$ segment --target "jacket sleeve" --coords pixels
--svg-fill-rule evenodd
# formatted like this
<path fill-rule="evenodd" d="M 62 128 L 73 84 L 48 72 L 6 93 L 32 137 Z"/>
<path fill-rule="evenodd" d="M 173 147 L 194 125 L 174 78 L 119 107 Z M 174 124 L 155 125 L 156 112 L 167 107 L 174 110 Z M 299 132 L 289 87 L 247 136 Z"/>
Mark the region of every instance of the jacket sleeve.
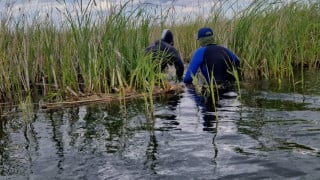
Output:
<path fill-rule="evenodd" d="M 199 68 L 203 63 L 203 59 L 205 48 L 206 47 L 201 47 L 203 48 L 199 48 L 194 54 L 192 58 L 188 68 L 186 72 L 186 74 L 184 78 L 184 83 L 188 84 L 192 84 L 192 76 L 195 76 Z"/>
<path fill-rule="evenodd" d="M 184 65 L 182 60 L 178 52 L 176 52 L 174 56 L 174 65 L 176 70 L 176 74 L 179 81 L 182 81 L 182 77 L 184 72 Z"/>
<path fill-rule="evenodd" d="M 182 79 L 183 74 L 184 70 L 184 65 L 179 53 L 176 49 L 176 48 L 167 43 L 163 41 L 158 41 L 158 43 L 154 43 L 159 45 L 158 48 L 159 51 L 163 53 L 163 57 L 165 60 L 162 64 L 162 71 L 166 66 L 167 64 L 174 65 L 176 70 L 176 75 L 179 81 L 183 80 Z"/>
<path fill-rule="evenodd" d="M 240 65 L 240 60 L 239 59 L 230 49 L 226 48 L 225 48 L 227 53 L 231 60 L 233 60 L 234 64 L 235 62 L 236 67 L 239 67 Z"/>
<path fill-rule="evenodd" d="M 170 58 L 169 59 L 169 63 L 174 65 L 176 70 L 176 75 L 179 81 L 182 81 L 182 77 L 184 72 L 184 64 L 178 51 L 172 46 L 164 43 L 166 45 L 163 47 L 164 51 L 168 51 L 166 52 L 168 53 Z"/>

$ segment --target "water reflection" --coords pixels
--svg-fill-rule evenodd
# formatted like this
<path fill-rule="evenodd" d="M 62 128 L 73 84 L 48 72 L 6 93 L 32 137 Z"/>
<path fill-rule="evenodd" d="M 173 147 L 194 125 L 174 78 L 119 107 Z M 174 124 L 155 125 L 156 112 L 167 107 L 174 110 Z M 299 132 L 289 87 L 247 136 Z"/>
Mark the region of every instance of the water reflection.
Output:
<path fill-rule="evenodd" d="M 197 93 L 194 88 L 187 87 L 183 93 L 165 97 L 160 97 L 154 101 L 154 116 L 145 113 L 145 102 L 141 100 L 127 102 L 127 106 L 116 104 L 108 104 L 84 106 L 51 111 L 39 110 L 26 119 L 20 111 L 0 119 L 0 176 L 4 179 L 156 179 L 317 179 L 320 175 L 319 171 L 320 137 L 320 126 L 319 95 L 301 90 L 294 92 L 278 91 L 270 85 L 263 85 L 263 89 L 252 85 L 242 90 L 241 99 L 238 99 L 234 90 L 222 94 L 216 104 L 216 110 L 202 95 Z M 316 82 L 309 85 L 318 85 Z"/>
<path fill-rule="evenodd" d="M 230 127 L 224 125 L 227 124 L 232 124 L 233 128 L 235 126 L 235 122 L 240 119 L 239 112 L 240 103 L 237 99 L 238 95 L 235 91 L 236 90 L 234 86 L 230 86 L 223 89 L 219 89 L 215 94 L 214 103 L 210 93 L 204 94 L 205 90 L 204 88 L 201 93 L 197 92 L 194 86 L 189 86 L 185 89 L 189 97 L 194 100 L 195 103 L 199 110 L 203 127 L 202 129 L 203 131 L 212 133 L 212 138 L 213 156 L 212 161 L 217 165 L 218 151 L 219 153 L 218 143 L 216 143 L 216 139 L 219 133 L 226 133 L 231 134 L 236 133 L 236 129 L 229 129 Z M 219 124 L 221 125 L 219 128 Z"/>
<path fill-rule="evenodd" d="M 7 161 L 8 163 L 8 154 L 7 149 L 8 149 L 7 145 L 9 144 L 9 139 L 8 141 L 9 136 L 6 131 L 5 132 L 7 122 L 6 118 L 0 116 L 0 141 L 1 139 L 0 148 L 0 159 L 1 169 L 0 173 L 2 176 L 6 174 L 6 169 L 5 167 Z"/>
<path fill-rule="evenodd" d="M 199 109 L 202 116 L 203 126 L 203 130 L 206 131 L 213 132 L 213 133 L 217 131 L 216 125 L 217 121 L 216 122 L 217 117 L 215 112 L 215 108 L 213 103 L 212 102 L 211 96 L 206 96 L 199 94 L 194 86 L 189 86 L 185 89 L 188 94 L 194 101 L 196 105 Z"/>
<path fill-rule="evenodd" d="M 216 133 L 218 124 L 216 124 L 220 121 L 231 120 L 237 120 L 237 118 L 232 117 L 228 116 L 224 116 L 229 112 L 235 113 L 237 114 L 239 110 L 240 103 L 237 99 L 238 95 L 235 91 L 235 87 L 231 86 L 223 89 L 218 89 L 220 90 L 215 93 L 215 97 L 213 98 L 211 96 L 207 91 L 204 95 L 205 89 L 199 93 L 194 86 L 189 86 L 186 88 L 187 96 L 194 100 L 195 104 L 199 109 L 200 115 L 202 116 L 203 126 L 203 131 L 207 131 L 209 132 Z M 213 100 L 214 99 L 214 103 Z"/>

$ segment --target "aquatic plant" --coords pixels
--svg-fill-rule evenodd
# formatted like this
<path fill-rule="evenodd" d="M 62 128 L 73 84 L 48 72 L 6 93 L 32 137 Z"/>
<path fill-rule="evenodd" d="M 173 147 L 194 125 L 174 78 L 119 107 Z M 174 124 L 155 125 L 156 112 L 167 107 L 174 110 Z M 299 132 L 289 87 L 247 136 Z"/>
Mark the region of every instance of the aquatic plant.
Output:
<path fill-rule="evenodd" d="M 298 68 L 302 73 L 307 68 L 317 68 L 319 64 L 320 27 L 318 22 L 319 16 L 319 1 L 299 2 L 290 1 L 286 3 L 276 0 L 261 1 L 261 0 L 253 1 L 246 9 L 239 11 L 230 7 L 234 11 L 233 16 L 227 16 L 222 4 L 212 4 L 211 13 L 194 18 L 183 17 L 178 20 L 174 18 L 174 7 L 160 10 L 160 16 L 155 17 L 146 6 L 140 6 L 128 12 L 128 7 L 132 1 L 128 1 L 119 5 L 110 6 L 108 13 L 100 12 L 95 1 L 90 0 L 88 4 L 84 4 L 79 0 L 69 9 L 58 9 L 62 21 L 57 21 L 49 12 L 44 19 L 36 18 L 31 19 L 22 15 L 20 19 L 13 19 L 12 14 L 12 8 L 7 8 L 2 14 L 0 24 L 0 84 L 1 102 L 5 102 L 22 99 L 30 94 L 43 95 L 47 101 L 61 101 L 69 96 L 79 98 L 85 95 L 116 92 L 122 97 L 126 96 L 127 91 L 145 92 L 148 96 L 147 100 L 151 102 L 151 92 L 158 87 L 166 87 L 165 77 L 161 72 L 151 71 L 158 65 L 150 63 L 144 53 L 144 48 L 152 41 L 160 37 L 161 28 L 170 28 L 175 35 L 175 45 L 187 65 L 194 51 L 198 46 L 196 39 L 196 31 L 203 26 L 208 26 L 214 29 L 216 42 L 234 50 L 241 60 L 241 73 L 237 76 L 246 79 L 277 79 L 280 86 L 283 79 L 288 78 L 295 84 L 300 83 L 303 87 L 303 75 L 300 80 L 295 77 L 294 70 Z M 241 85 L 237 79 L 238 89 Z M 61 4 L 67 2 L 62 0 Z M 94 13 L 98 9 L 98 13 Z"/>
<path fill-rule="evenodd" d="M 280 80 L 286 78 L 295 80 L 293 70 L 299 66 L 303 72 L 305 67 L 312 68 L 318 67 L 319 61 L 319 32 L 319 27 L 317 22 L 319 18 L 319 2 L 300 2 L 294 1 L 290 2 L 274 1 L 265 1 L 259 0 L 253 2 L 236 20 L 236 25 L 233 31 L 234 48 L 238 53 L 243 61 L 243 75 L 247 78 L 255 79 L 258 78 L 265 78 L 263 79 L 274 78 Z"/>

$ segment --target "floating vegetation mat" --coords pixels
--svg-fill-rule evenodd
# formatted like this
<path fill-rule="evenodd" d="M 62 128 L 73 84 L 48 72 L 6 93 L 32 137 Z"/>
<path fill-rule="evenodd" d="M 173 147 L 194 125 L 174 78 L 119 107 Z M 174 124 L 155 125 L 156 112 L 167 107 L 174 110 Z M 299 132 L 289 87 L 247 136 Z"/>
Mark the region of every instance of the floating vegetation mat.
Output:
<path fill-rule="evenodd" d="M 117 91 L 116 93 L 100 94 L 82 95 L 80 96 L 73 93 L 75 95 L 69 97 L 65 100 L 61 102 L 46 103 L 46 102 L 42 103 L 40 106 L 41 109 L 56 109 L 68 107 L 73 107 L 77 106 L 93 104 L 100 103 L 121 102 L 121 101 L 125 102 L 131 100 L 145 98 L 149 98 L 150 96 L 155 98 L 164 95 L 173 95 L 177 93 L 179 93 L 183 91 L 183 85 L 177 84 L 179 85 L 171 85 L 167 84 L 165 88 L 154 88 L 154 89 L 151 95 L 150 92 L 142 92 L 132 91 L 129 89 L 125 89 Z"/>

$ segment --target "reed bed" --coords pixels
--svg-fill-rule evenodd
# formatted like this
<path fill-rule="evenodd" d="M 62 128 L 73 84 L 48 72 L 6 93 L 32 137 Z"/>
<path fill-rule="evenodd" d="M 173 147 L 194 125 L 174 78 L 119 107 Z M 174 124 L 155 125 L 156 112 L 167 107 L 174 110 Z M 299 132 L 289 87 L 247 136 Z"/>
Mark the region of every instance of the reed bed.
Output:
<path fill-rule="evenodd" d="M 29 21 L 25 19 L 12 22 L 9 10 L 6 16 L 2 17 L 0 27 L 0 95 L 1 102 L 24 101 L 26 97 L 34 99 L 39 96 L 44 97 L 46 102 L 64 101 L 68 96 L 82 96 L 102 93 L 106 94 L 117 93 L 121 96 L 125 97 L 126 92 L 136 91 L 144 94 L 145 100 L 152 101 L 152 91 L 157 87 L 166 88 L 166 76 L 157 70 L 158 65 L 151 61 L 151 57 L 145 56 L 144 49 L 150 42 L 160 37 L 161 29 L 170 28 L 175 36 L 175 45 L 180 52 L 187 66 L 194 50 L 199 47 L 196 40 L 197 30 L 203 26 L 208 26 L 214 29 L 217 43 L 226 46 L 235 52 L 241 60 L 241 72 L 237 75 L 237 79 L 262 79 L 277 78 L 280 84 L 283 78 L 290 78 L 293 83 L 303 82 L 303 79 L 294 79 L 294 69 L 298 68 L 302 71 L 312 68 L 318 68 L 320 48 L 319 1 L 299 2 L 291 2 L 254 0 L 246 9 L 239 11 L 233 10 L 233 17 L 227 17 L 221 7 L 215 5 L 207 18 L 199 17 L 193 20 L 184 19 L 175 21 L 173 17 L 163 13 L 158 19 L 151 15 L 142 7 L 128 13 L 125 9 L 131 1 L 115 7 L 107 14 L 93 14 L 96 3 L 91 1 L 73 12 L 66 10 L 58 10 L 66 20 L 58 23 L 48 15 L 45 19 Z"/>
<path fill-rule="evenodd" d="M 301 1 L 286 3 L 279 1 L 264 1 L 260 0 L 252 3 L 236 21 L 236 25 L 234 29 L 233 38 L 233 49 L 241 56 L 243 68 L 243 75 L 248 78 L 254 79 L 261 78 L 267 79 L 274 78 L 280 81 L 285 78 L 289 78 L 295 81 L 300 81 L 294 78 L 294 69 L 299 68 L 303 71 L 307 68 L 318 68 L 319 64 L 319 42 L 319 25 L 318 21 L 320 14 L 319 7 L 319 1 L 310 2 Z"/>

